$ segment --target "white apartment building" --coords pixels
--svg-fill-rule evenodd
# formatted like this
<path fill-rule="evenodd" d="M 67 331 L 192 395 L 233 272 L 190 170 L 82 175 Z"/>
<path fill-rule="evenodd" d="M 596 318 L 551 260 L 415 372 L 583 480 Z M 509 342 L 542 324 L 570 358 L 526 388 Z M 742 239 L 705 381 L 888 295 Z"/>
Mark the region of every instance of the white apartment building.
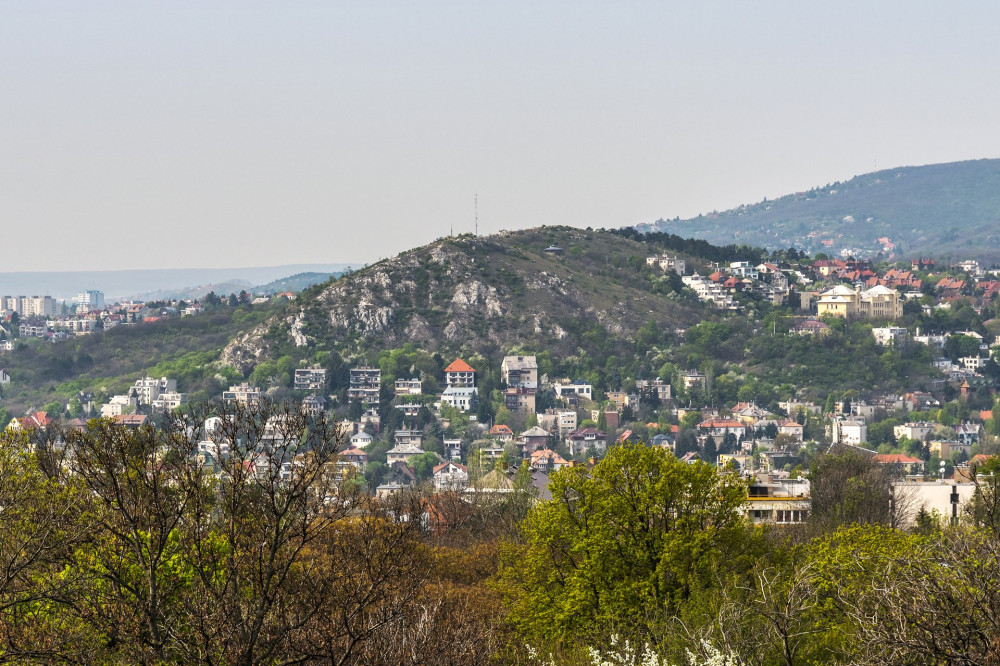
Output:
<path fill-rule="evenodd" d="M 685 259 L 675 256 L 671 256 L 667 254 L 660 256 L 646 257 L 646 264 L 651 267 L 658 268 L 663 271 L 673 270 L 680 275 L 684 275 L 686 268 L 686 263 Z"/>
<path fill-rule="evenodd" d="M 246 405 L 251 404 L 258 404 L 260 401 L 260 388 L 251 386 L 245 382 L 238 385 L 230 386 L 228 390 L 223 392 L 222 397 L 224 402 L 231 403 L 235 402 Z"/>
<path fill-rule="evenodd" d="M 21 318 L 36 317 L 54 317 L 57 313 L 57 305 L 55 300 L 50 296 L 18 296 L 14 297 L 10 296 L 3 296 L 0 300 L 0 309 L 11 312 L 16 312 Z"/>
<path fill-rule="evenodd" d="M 477 389 L 474 387 L 449 387 L 442 393 L 441 404 L 447 404 L 464 412 L 468 411 L 471 408 L 474 398 L 477 394 Z"/>
<path fill-rule="evenodd" d="M 717 308 L 737 311 L 739 307 L 732 298 L 730 294 L 720 285 L 711 281 L 707 278 L 696 273 L 691 276 L 683 276 L 682 280 L 684 284 L 693 290 L 701 301 L 710 303 Z"/>
<path fill-rule="evenodd" d="M 92 332 L 95 328 L 96 321 L 86 318 L 73 318 L 75 319 L 55 320 L 46 320 L 46 327 L 54 331 L 64 331 L 76 334 L 86 334 Z"/>
<path fill-rule="evenodd" d="M 876 327 L 871 330 L 877 343 L 881 346 L 887 346 L 895 340 L 902 340 L 906 338 L 907 333 L 907 329 L 901 327 L 889 326 L 884 327 Z"/>
<path fill-rule="evenodd" d="M 176 380 L 165 377 L 159 378 L 151 378 L 147 376 L 136 381 L 134 385 L 134 389 L 138 398 L 139 404 L 150 405 L 164 393 L 176 393 L 177 386 Z"/>
<path fill-rule="evenodd" d="M 82 311 L 101 310 L 105 310 L 105 297 L 103 292 L 98 290 L 86 290 L 78 293 L 74 300 L 75 305 L 78 312 Z"/>

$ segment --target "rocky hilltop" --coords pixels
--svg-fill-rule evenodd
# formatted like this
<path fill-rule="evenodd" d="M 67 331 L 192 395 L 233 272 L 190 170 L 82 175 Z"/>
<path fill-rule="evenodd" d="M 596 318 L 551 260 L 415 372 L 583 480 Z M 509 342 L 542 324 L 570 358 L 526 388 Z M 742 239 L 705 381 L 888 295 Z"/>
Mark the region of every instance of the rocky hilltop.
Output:
<path fill-rule="evenodd" d="M 309 348 L 336 350 L 347 357 L 411 342 L 422 348 L 444 352 L 489 352 L 521 345 L 535 345 L 572 353 L 603 337 L 627 341 L 651 318 L 661 327 L 682 327 L 704 318 L 704 308 L 667 289 L 657 288 L 646 277 L 645 256 L 652 251 L 648 246 L 613 233 L 561 227 L 547 227 L 482 237 L 464 236 L 444 238 L 303 292 L 284 316 L 274 318 L 234 339 L 223 351 L 222 361 L 246 373 L 260 361 L 284 355 L 304 356 Z"/>

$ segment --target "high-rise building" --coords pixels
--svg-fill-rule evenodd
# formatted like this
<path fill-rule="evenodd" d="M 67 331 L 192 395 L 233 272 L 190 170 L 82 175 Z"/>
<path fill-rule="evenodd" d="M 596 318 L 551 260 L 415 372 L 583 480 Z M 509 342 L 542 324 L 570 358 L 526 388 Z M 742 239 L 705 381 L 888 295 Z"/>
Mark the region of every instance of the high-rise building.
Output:
<path fill-rule="evenodd" d="M 0 300 L 0 309 L 10 312 L 15 312 L 23 318 L 34 317 L 54 317 L 56 314 L 56 301 L 50 296 L 19 296 L 15 297 L 9 296 L 3 296 Z"/>
<path fill-rule="evenodd" d="M 86 290 L 79 293 L 74 300 L 78 310 L 88 311 L 95 310 L 103 310 L 105 306 L 104 292 L 97 290 Z"/>

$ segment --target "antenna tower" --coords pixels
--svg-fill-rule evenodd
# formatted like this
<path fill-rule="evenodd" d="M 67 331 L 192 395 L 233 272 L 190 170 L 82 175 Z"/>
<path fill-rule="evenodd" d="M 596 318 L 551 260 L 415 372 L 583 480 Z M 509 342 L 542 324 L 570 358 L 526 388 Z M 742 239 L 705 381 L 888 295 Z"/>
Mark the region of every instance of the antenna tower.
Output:
<path fill-rule="evenodd" d="M 475 194 L 474 203 L 475 227 L 475 236 L 478 236 L 478 193 Z"/>

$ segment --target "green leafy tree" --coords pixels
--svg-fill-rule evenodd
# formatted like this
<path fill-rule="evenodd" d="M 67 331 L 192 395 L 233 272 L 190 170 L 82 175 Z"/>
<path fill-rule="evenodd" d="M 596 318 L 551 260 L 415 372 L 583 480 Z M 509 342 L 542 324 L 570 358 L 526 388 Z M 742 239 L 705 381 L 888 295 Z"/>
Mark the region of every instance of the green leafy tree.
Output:
<path fill-rule="evenodd" d="M 524 545 L 508 551 L 502 581 L 511 605 L 511 619 L 525 638 L 537 645 L 554 639 L 571 642 L 608 640 L 611 632 L 637 639 L 650 636 L 658 619 L 672 616 L 692 591 L 713 585 L 719 567 L 746 531 L 741 509 L 746 499 L 746 488 L 736 476 L 721 474 L 706 464 L 686 465 L 656 446 L 626 445 L 609 450 L 606 457 L 589 472 L 584 467 L 566 468 L 554 474 L 551 481 L 552 500 L 533 509 L 523 526 Z"/>

